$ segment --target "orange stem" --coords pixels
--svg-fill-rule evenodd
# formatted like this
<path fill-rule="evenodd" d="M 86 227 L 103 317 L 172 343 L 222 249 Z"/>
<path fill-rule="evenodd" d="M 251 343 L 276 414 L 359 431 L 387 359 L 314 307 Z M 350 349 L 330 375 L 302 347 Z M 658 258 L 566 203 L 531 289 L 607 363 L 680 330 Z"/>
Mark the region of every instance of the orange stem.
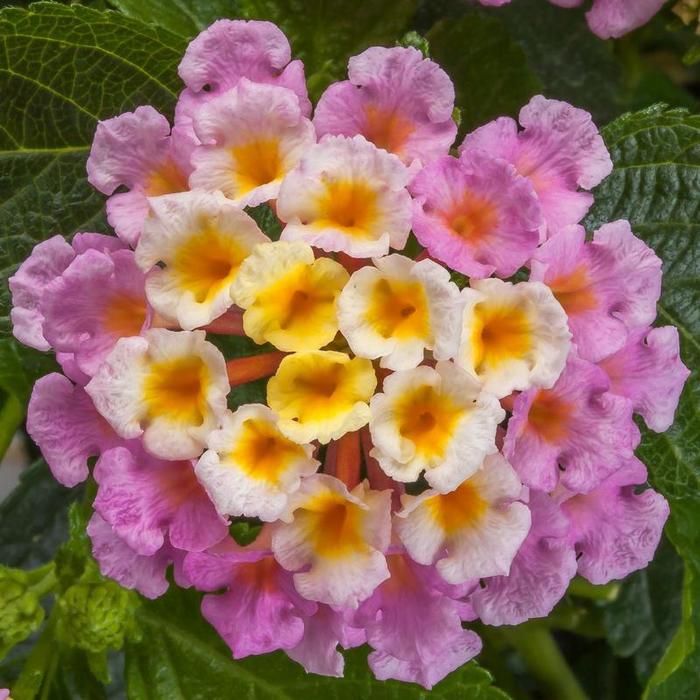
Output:
<path fill-rule="evenodd" d="M 271 376 L 275 373 L 286 353 L 276 351 L 245 357 L 235 358 L 227 362 L 227 370 L 228 376 L 231 386 L 235 386 L 262 378 Z"/>
<path fill-rule="evenodd" d="M 351 491 L 360 481 L 361 456 L 360 441 L 360 435 L 358 431 L 354 431 L 346 434 L 337 441 L 337 449 L 335 463 L 335 467 L 336 477 L 342 481 Z"/>
<path fill-rule="evenodd" d="M 371 487 L 376 490 L 392 489 L 392 506 L 393 510 L 399 510 L 401 507 L 400 497 L 404 492 L 404 486 L 387 475 L 381 468 L 377 460 L 369 454 L 373 446 L 371 436 L 368 427 L 363 427 L 360 432 L 362 447 L 368 477 Z"/>
<path fill-rule="evenodd" d="M 337 253 L 337 261 L 343 265 L 347 271 L 351 274 L 363 267 L 371 264 L 371 260 L 364 258 L 355 258 L 342 251 Z"/>
<path fill-rule="evenodd" d="M 513 410 L 515 398 L 518 396 L 518 392 L 514 392 L 500 400 L 501 405 L 503 409 L 511 413 Z"/>
<path fill-rule="evenodd" d="M 225 335 L 244 336 L 242 310 L 234 307 L 207 325 L 202 327 L 203 330 L 216 334 Z"/>

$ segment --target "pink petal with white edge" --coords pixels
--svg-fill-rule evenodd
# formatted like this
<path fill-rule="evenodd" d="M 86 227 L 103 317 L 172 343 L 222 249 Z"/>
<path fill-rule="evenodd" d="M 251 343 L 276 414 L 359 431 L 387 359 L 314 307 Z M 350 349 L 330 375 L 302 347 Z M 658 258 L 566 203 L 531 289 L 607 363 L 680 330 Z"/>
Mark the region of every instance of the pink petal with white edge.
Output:
<path fill-rule="evenodd" d="M 454 269 L 476 278 L 486 277 L 494 273 L 503 277 L 509 276 L 526 263 L 538 245 L 542 217 L 539 203 L 530 183 L 518 174 L 513 166 L 482 151 L 467 151 L 458 159 L 446 155 L 423 168 L 408 186 L 414 199 L 413 228 L 417 238 L 433 257 L 447 264 Z"/>
<path fill-rule="evenodd" d="M 549 237 L 565 226 L 580 222 L 594 200 L 590 194 L 579 189 L 590 190 L 602 181 L 612 170 L 612 163 L 604 143 L 589 113 L 561 101 L 547 99 L 537 94 L 521 111 L 519 117 L 523 130 L 518 132 L 517 122 L 509 118 L 502 117 L 468 134 L 460 148 L 460 153 L 478 148 L 513 164 L 519 173 L 530 180 L 539 198 L 546 223 L 542 233 Z"/>
<path fill-rule="evenodd" d="M 578 572 L 593 584 L 604 584 L 613 579 L 622 579 L 630 573 L 646 566 L 653 558 L 669 513 L 668 503 L 660 494 L 649 488 L 638 494 L 638 487 L 647 481 L 646 467 L 638 460 L 634 457 L 607 479 L 595 490 L 585 495 L 574 495 L 562 503 L 562 509 L 572 521 L 570 540 L 579 555 Z"/>
<path fill-rule="evenodd" d="M 585 14 L 590 30 L 602 39 L 617 38 L 645 24 L 662 8 L 667 0 L 594 0 L 592 8 Z"/>
<path fill-rule="evenodd" d="M 576 553 L 569 542 L 570 523 L 557 504 L 547 495 L 541 492 L 531 491 L 529 505 L 532 515 L 532 529 L 513 562 L 509 575 L 485 579 L 482 587 L 476 589 L 471 598 L 474 610 L 486 625 L 517 625 L 529 619 L 548 615 L 567 590 L 570 581 L 577 572 Z"/>
<path fill-rule="evenodd" d="M 394 529 L 411 557 L 423 565 L 435 564 L 441 577 L 450 584 L 464 584 L 476 578 L 508 574 L 512 561 L 530 530 L 531 518 L 528 506 L 518 501 L 523 491 L 522 483 L 511 466 L 500 454 L 487 456 L 480 470 L 464 481 L 453 492 L 442 494 L 429 490 L 415 497 L 402 496 L 403 507 L 394 520 Z"/>
<path fill-rule="evenodd" d="M 418 49 L 397 47 L 371 47 L 359 55 L 350 58 L 348 66 L 349 80 L 332 84 L 320 98 L 314 114 L 314 124 L 320 137 L 327 134 L 351 136 L 360 134 L 379 147 L 396 154 L 409 166 L 415 160 L 425 164 L 442 155 L 446 155 L 457 133 L 457 127 L 452 118 L 455 95 L 451 80 L 438 64 L 424 57 Z"/>
<path fill-rule="evenodd" d="M 513 465 L 525 484 L 533 488 L 549 492 L 555 488 L 559 482 L 572 491 L 589 492 L 631 457 L 640 440 L 640 434 L 632 418 L 632 403 L 626 399 L 609 392 L 610 383 L 604 372 L 594 364 L 579 358 L 572 352 L 558 381 L 550 390 L 530 390 L 519 395 L 515 400 L 504 443 L 504 453 Z"/>
<path fill-rule="evenodd" d="M 648 427 L 656 432 L 664 432 L 672 425 L 674 416 L 683 387 L 691 372 L 680 359 L 678 330 L 672 326 L 655 328 L 640 328 L 630 332 L 626 345 L 616 353 L 602 360 L 599 364 L 611 381 L 610 392 L 631 399 L 635 411 L 643 417 Z"/>
<path fill-rule="evenodd" d="M 180 96 L 176 110 L 175 123 L 191 130 L 191 121 L 202 104 L 236 86 L 241 78 L 247 78 L 254 82 L 272 84 L 291 89 L 297 96 L 303 113 L 308 116 L 311 112 L 311 104 L 308 98 L 302 61 L 297 60 L 291 61 L 291 51 L 288 40 L 278 27 L 270 22 L 222 19 L 215 22 L 191 41 L 179 66 L 178 73 L 187 86 Z"/>
<path fill-rule="evenodd" d="M 661 273 L 661 261 L 649 247 L 632 233 L 629 223 L 621 220 L 605 225 L 595 233 L 592 242 L 585 242 L 585 230 L 579 226 L 568 227 L 544 244 L 532 258 L 530 280 L 547 283 L 567 314 L 569 326 L 581 357 L 596 362 L 618 351 L 625 345 L 629 329 L 650 324 L 656 316 L 656 304 L 660 295 Z"/>
<path fill-rule="evenodd" d="M 338 645 L 346 649 L 356 647 L 366 642 L 365 630 L 350 626 L 347 620 L 349 616 L 345 610 L 335 610 L 329 606 L 320 604 L 315 613 L 304 619 L 304 633 L 300 642 L 294 648 L 284 650 L 288 656 L 302 665 L 307 672 L 332 677 L 342 677 L 344 669 L 344 657 L 338 650 Z"/>
<path fill-rule="evenodd" d="M 217 543 L 228 534 L 226 521 L 219 517 L 195 476 L 192 463 L 187 461 L 163 461 L 152 457 L 137 447 L 131 449 L 117 448 L 104 452 L 95 466 L 94 475 L 99 487 L 94 504 L 95 509 L 112 527 L 117 535 L 139 554 L 152 555 L 164 545 L 166 538 L 177 548 L 189 551 L 201 551 Z"/>
<path fill-rule="evenodd" d="M 166 576 L 166 570 L 172 560 L 171 547 L 165 547 L 151 556 L 139 555 L 114 533 L 111 526 L 95 512 L 87 526 L 87 531 L 92 541 L 92 551 L 102 574 L 113 579 L 126 588 L 136 590 L 147 598 L 154 599 L 164 594 L 169 586 Z"/>
<path fill-rule="evenodd" d="M 52 373 L 41 378 L 35 383 L 29 403 L 27 417 L 27 430 L 31 438 L 39 447 L 56 480 L 65 486 L 72 487 L 85 480 L 89 475 L 88 458 L 116 446 L 126 444 L 113 430 L 97 411 L 90 398 L 81 387 L 76 386 L 62 374 Z"/>
<path fill-rule="evenodd" d="M 145 294 L 145 277 L 134 261 L 133 251 L 127 250 L 105 253 L 93 249 L 77 256 L 60 276 L 47 287 L 41 309 L 45 317 L 44 334 L 56 352 L 72 353 L 79 369 L 88 376 L 92 376 L 120 337 L 137 336 L 148 323 L 149 317 Z"/>
<path fill-rule="evenodd" d="M 281 186 L 277 203 L 277 215 L 286 225 L 279 239 L 289 241 L 302 240 L 327 252 L 344 252 L 353 257 L 362 258 L 387 255 L 390 248 L 401 249 L 406 245 L 411 226 L 411 198 L 406 188 L 409 178 L 409 171 L 397 156 L 378 148 L 360 135 L 349 137 L 329 135 L 311 148 L 296 168 L 286 176 Z"/>
<path fill-rule="evenodd" d="M 369 666 L 379 680 L 393 679 L 418 683 L 428 689 L 478 654 L 482 647 L 480 638 L 473 632 L 462 628 L 459 603 L 448 595 L 441 587 L 440 578 L 432 567 L 426 567 L 415 563 L 404 553 L 394 553 L 387 556 L 391 577 L 377 588 L 371 598 L 363 603 L 359 609 L 356 618 L 366 629 L 368 643 L 374 650 L 369 656 Z"/>
<path fill-rule="evenodd" d="M 207 553 L 188 554 L 185 560 L 185 573 L 196 587 L 206 590 L 227 589 L 225 593 L 206 595 L 202 602 L 202 614 L 224 639 L 237 659 L 253 654 L 262 654 L 281 649 L 293 648 L 299 643 L 304 632 L 304 618 L 316 611 L 316 605 L 298 595 L 294 587 L 291 574 L 285 570 L 274 560 L 269 549 L 269 539 L 264 529 L 256 541 L 244 549 L 228 538 Z"/>
<path fill-rule="evenodd" d="M 305 153 L 316 141 L 314 129 L 310 121 L 303 116 L 298 100 L 292 91 L 278 86 L 261 84 L 242 78 L 236 87 L 213 99 L 200 109 L 194 120 L 194 129 L 202 143 L 193 154 L 194 170 L 190 177 L 190 186 L 211 191 L 221 191 L 240 206 L 254 206 L 277 198 L 281 182 L 285 175 L 294 168 Z"/>

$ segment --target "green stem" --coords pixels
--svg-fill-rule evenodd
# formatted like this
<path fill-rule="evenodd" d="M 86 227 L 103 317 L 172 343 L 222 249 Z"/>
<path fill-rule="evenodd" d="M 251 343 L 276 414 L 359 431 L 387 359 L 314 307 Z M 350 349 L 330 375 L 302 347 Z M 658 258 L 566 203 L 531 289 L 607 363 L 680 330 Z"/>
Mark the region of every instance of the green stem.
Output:
<path fill-rule="evenodd" d="M 597 607 L 586 607 L 576 604 L 569 599 L 565 599 L 557 605 L 543 623 L 548 627 L 556 629 L 565 630 L 593 638 L 604 638 L 606 634 L 602 610 Z"/>
<path fill-rule="evenodd" d="M 8 395 L 3 406 L 0 410 L 0 460 L 3 458 L 17 430 L 22 423 L 24 416 L 24 407 L 14 395 Z"/>
<path fill-rule="evenodd" d="M 39 692 L 45 697 L 57 667 L 57 651 L 54 631 L 57 623 L 56 607 L 54 609 L 37 642 L 34 646 L 22 669 L 20 675 L 12 688 L 12 696 L 14 700 L 34 700 Z"/>
<path fill-rule="evenodd" d="M 514 647 L 528 667 L 533 676 L 542 683 L 547 692 L 546 696 L 560 700 L 587 700 L 587 696 L 581 687 L 552 636 L 547 629 L 537 624 L 526 623 L 515 627 L 502 627 L 501 631 L 510 645 Z"/>
<path fill-rule="evenodd" d="M 578 577 L 572 580 L 569 586 L 568 592 L 572 595 L 580 597 L 608 602 L 612 602 L 618 597 L 620 589 L 620 585 L 617 581 L 602 585 L 595 585 L 582 578 Z"/>
<path fill-rule="evenodd" d="M 55 565 L 52 561 L 51 564 L 47 565 L 49 567 L 45 574 L 34 583 L 29 589 L 39 598 L 41 598 L 54 590 L 58 582 L 55 569 Z"/>

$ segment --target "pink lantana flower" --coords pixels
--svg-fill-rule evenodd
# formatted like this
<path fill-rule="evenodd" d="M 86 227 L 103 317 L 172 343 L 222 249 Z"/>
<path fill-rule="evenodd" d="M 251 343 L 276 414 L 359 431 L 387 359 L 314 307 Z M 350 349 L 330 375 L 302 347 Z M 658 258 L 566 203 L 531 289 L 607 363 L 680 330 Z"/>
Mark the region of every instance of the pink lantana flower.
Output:
<path fill-rule="evenodd" d="M 311 114 L 311 104 L 308 98 L 303 63 L 299 60 L 291 60 L 291 48 L 285 35 L 276 25 L 265 21 L 251 21 L 222 19 L 215 22 L 191 41 L 179 66 L 178 72 L 186 86 L 181 94 L 176 109 L 175 124 L 192 134 L 192 120 L 199 108 L 210 100 L 236 86 L 243 77 L 258 83 L 265 83 L 287 88 L 297 95 L 302 112 L 307 116 Z"/>
<path fill-rule="evenodd" d="M 365 629 L 352 626 L 350 622 L 353 616 L 351 610 L 335 609 L 328 605 L 318 604 L 316 612 L 304 618 L 304 632 L 301 641 L 294 647 L 285 651 L 288 656 L 302 665 L 307 672 L 334 677 L 342 677 L 344 669 L 344 656 L 338 650 L 338 646 L 348 650 L 366 643 Z"/>
<path fill-rule="evenodd" d="M 106 206 L 108 220 L 120 238 L 132 247 L 137 244 L 148 210 L 147 197 L 188 190 L 188 177 L 191 171 L 190 156 L 196 142 L 186 129 L 175 127 L 171 130 L 168 120 L 151 106 L 140 106 L 135 110 L 101 122 L 97 126 L 87 164 L 88 180 L 96 189 L 109 196 Z M 129 191 L 113 194 L 121 186 Z"/>
<path fill-rule="evenodd" d="M 571 520 L 570 540 L 578 555 L 578 572 L 593 584 L 604 584 L 613 579 L 622 579 L 630 573 L 646 566 L 653 558 L 669 513 L 669 505 L 663 497 L 652 489 L 637 491 L 647 480 L 646 467 L 634 456 L 589 494 L 568 494 L 564 491 L 557 497 L 562 501 L 562 509 Z"/>
<path fill-rule="evenodd" d="M 596 362 L 618 351 L 626 344 L 629 330 L 650 325 L 656 317 L 656 306 L 661 290 L 661 261 L 651 248 L 633 234 L 629 222 L 620 220 L 604 225 L 594 233 L 592 242 L 585 242 L 585 230 L 579 226 L 569 227 L 547 242 L 535 253 L 531 262 L 531 280 L 543 282 L 548 285 L 566 312 L 569 326 L 581 357 Z"/>
<path fill-rule="evenodd" d="M 356 622 L 366 629 L 368 643 L 373 649 L 369 656 L 369 666 L 379 680 L 394 679 L 418 683 L 428 689 L 478 654 L 481 649 L 481 641 L 476 633 L 462 628 L 462 614 L 464 606 L 457 600 L 466 594 L 463 586 L 452 586 L 444 582 L 433 567 L 418 564 L 400 550 L 386 556 L 391 576 L 377 588 L 369 599 L 362 603 L 355 617 Z M 469 583 L 469 590 L 476 584 Z"/>
<path fill-rule="evenodd" d="M 231 649 L 234 658 L 242 658 L 252 654 L 262 654 L 277 650 L 293 648 L 301 642 L 304 634 L 304 618 L 315 613 L 317 604 L 301 596 L 295 589 L 292 574 L 279 565 L 272 555 L 269 528 L 264 528 L 255 541 L 244 548 L 228 538 L 206 552 L 187 554 L 184 565 L 186 575 L 199 590 L 215 592 L 226 588 L 223 594 L 209 594 L 204 596 L 201 606 L 203 616 L 214 627 Z"/>
<path fill-rule="evenodd" d="M 136 443 L 127 448 L 118 447 L 103 452 L 94 469 L 94 475 L 98 488 L 94 504 L 95 511 L 112 527 L 115 534 L 138 554 L 150 556 L 162 549 L 168 541 L 173 547 L 186 551 L 202 551 L 222 540 L 228 533 L 227 522 L 217 512 L 195 475 L 193 463 L 188 461 L 163 461 L 150 456 Z"/>
<path fill-rule="evenodd" d="M 106 357 L 120 338 L 136 336 L 151 325 L 152 314 L 146 299 L 145 276 L 136 264 L 133 251 L 126 249 L 107 252 L 91 249 L 77 256 L 57 279 L 48 286 L 40 306 L 45 318 L 42 331 L 56 353 L 71 354 L 79 370 L 87 376 L 93 376 Z"/>
<path fill-rule="evenodd" d="M 88 458 L 98 455 L 111 448 L 127 444 L 125 440 L 117 435 L 106 420 L 99 414 L 92 401 L 82 387 L 75 385 L 62 374 L 52 373 L 41 378 L 35 383 L 29 403 L 27 415 L 27 432 L 40 449 L 43 456 L 57 481 L 67 487 L 72 487 L 85 480 L 89 475 Z"/>
<path fill-rule="evenodd" d="M 474 611 L 486 625 L 517 625 L 529 619 L 548 615 L 565 593 L 577 569 L 575 552 L 569 541 L 570 533 L 569 521 L 555 501 L 546 494 L 538 491 L 531 491 L 528 506 L 532 515 L 532 526 L 528 535 L 511 564 L 509 575 L 484 579 L 482 586 L 475 589 L 470 598 Z"/>
<path fill-rule="evenodd" d="M 560 482 L 572 491 L 588 492 L 631 457 L 640 440 L 640 434 L 632 418 L 632 405 L 627 399 L 609 392 L 610 382 L 604 371 L 595 365 L 580 358 L 572 351 L 563 372 L 554 386 L 547 390 L 530 390 L 522 393 L 515 400 L 504 443 L 504 453 L 527 486 L 549 492 Z"/>
<path fill-rule="evenodd" d="M 181 557 L 176 558 L 176 552 L 169 544 L 165 545 L 155 553 L 151 555 L 140 554 L 132 548 L 114 532 L 113 528 L 95 511 L 88 524 L 87 531 L 92 543 L 92 552 L 102 574 L 113 579 L 125 588 L 136 590 L 147 598 L 154 599 L 164 594 L 168 588 L 166 573 L 171 563 L 175 563 L 175 579 L 177 583 L 187 584 L 179 574 L 179 564 Z"/>
<path fill-rule="evenodd" d="M 419 241 L 433 257 L 458 271 L 476 278 L 486 277 L 494 273 L 502 277 L 510 276 L 528 261 L 538 245 L 542 216 L 539 202 L 531 184 L 517 172 L 512 165 L 483 151 L 464 151 L 459 159 L 449 156 L 442 157 L 423 168 L 412 181 L 409 188 L 414 199 L 413 229 Z"/>
<path fill-rule="evenodd" d="M 425 164 L 442 155 L 446 155 L 456 136 L 457 127 L 452 117 L 455 96 L 453 84 L 445 72 L 434 62 L 426 58 L 415 48 L 391 47 L 372 47 L 348 60 L 348 80 L 331 84 L 320 98 L 314 114 L 314 123 L 319 137 L 329 134 L 352 136 L 360 134 L 377 146 L 397 155 L 409 166 L 415 161 Z"/>
<path fill-rule="evenodd" d="M 632 402 L 635 412 L 640 414 L 649 428 L 657 432 L 664 432 L 672 425 L 675 412 L 684 384 L 691 372 L 680 359 L 678 330 L 673 325 L 655 328 L 638 328 L 629 332 L 627 343 L 619 350 L 598 363 L 611 380 L 610 392 L 627 398 Z"/>
<path fill-rule="evenodd" d="M 57 235 L 36 245 L 29 256 L 21 265 L 8 282 L 12 297 L 11 317 L 14 336 L 22 343 L 37 350 L 46 351 L 51 349 L 51 345 L 44 335 L 45 316 L 41 306 L 46 299 L 49 285 L 63 274 L 75 257 L 89 250 L 101 251 L 106 253 L 124 248 L 124 244 L 114 237 L 95 233 L 77 233 L 70 244 L 62 236 Z"/>
<path fill-rule="evenodd" d="M 514 165 L 519 174 L 529 179 L 539 199 L 545 223 L 541 230 L 543 237 L 551 236 L 566 225 L 578 223 L 585 216 L 593 201 L 593 195 L 583 190 L 590 190 L 601 182 L 612 170 L 612 163 L 604 143 L 589 113 L 561 101 L 547 99 L 539 94 L 520 110 L 519 121 L 524 130 L 519 131 L 517 122 L 509 117 L 501 117 L 477 129 L 466 136 L 460 148 L 460 154 L 483 150 Z"/>

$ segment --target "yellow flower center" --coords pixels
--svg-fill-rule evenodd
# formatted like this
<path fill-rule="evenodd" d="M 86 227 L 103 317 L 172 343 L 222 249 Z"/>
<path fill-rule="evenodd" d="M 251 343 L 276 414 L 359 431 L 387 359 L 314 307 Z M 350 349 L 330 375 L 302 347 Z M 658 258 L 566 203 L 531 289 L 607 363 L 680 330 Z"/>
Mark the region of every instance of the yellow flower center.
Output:
<path fill-rule="evenodd" d="M 418 454 L 427 459 L 443 457 L 459 421 L 465 414 L 467 409 L 459 406 L 448 396 L 430 386 L 420 386 L 411 390 L 396 403 L 395 408 L 399 433 L 414 444 Z"/>
<path fill-rule="evenodd" d="M 540 389 L 531 405 L 528 415 L 528 425 L 547 442 L 556 442 L 565 436 L 568 431 L 569 421 L 573 412 L 571 404 L 560 399 L 550 391 Z"/>
<path fill-rule="evenodd" d="M 473 525 L 480 520 L 487 508 L 487 502 L 482 499 L 476 487 L 468 481 L 461 484 L 456 490 L 446 494 L 439 494 L 425 500 L 425 506 L 433 519 L 448 536 Z"/>
<path fill-rule="evenodd" d="M 350 358 L 342 353 L 319 351 L 292 354 L 284 358 L 275 376 L 268 382 L 268 405 L 284 419 L 297 420 L 301 423 L 334 420 L 352 411 L 358 402 L 368 402 L 376 386 L 376 377 L 370 361 L 362 358 Z"/>
<path fill-rule="evenodd" d="M 417 338 L 428 339 L 431 332 L 428 302 L 423 285 L 416 281 L 391 280 L 382 277 L 376 281 L 371 291 L 368 305 L 365 315 L 366 320 L 377 333 L 384 338 L 394 338 L 402 340 Z"/>
<path fill-rule="evenodd" d="M 200 230 L 183 243 L 175 253 L 169 267 L 175 273 L 182 289 L 190 291 L 198 303 L 209 302 L 226 287 L 231 285 L 246 253 L 232 237 L 224 235 L 212 225 L 206 224 Z"/>
<path fill-rule="evenodd" d="M 301 446 L 285 438 L 273 424 L 265 420 L 250 418 L 243 422 L 236 444 L 229 454 L 229 458 L 247 474 L 256 479 L 270 483 L 277 483 L 280 477 L 288 468 L 292 462 L 304 457 L 305 453 Z"/>
<path fill-rule="evenodd" d="M 231 154 L 234 160 L 234 179 L 236 186 L 236 196 L 242 196 L 261 186 L 282 178 L 285 174 L 278 141 L 273 139 L 253 141 L 249 143 L 231 148 Z"/>
<path fill-rule="evenodd" d="M 474 243 L 481 241 L 489 236 L 498 225 L 499 221 L 498 207 L 492 200 L 486 197 L 469 192 L 465 192 L 460 201 L 448 215 L 447 218 L 449 227 L 461 238 L 469 242 Z"/>
<path fill-rule="evenodd" d="M 396 110 L 389 110 L 372 105 L 365 107 L 365 122 L 362 134 L 370 141 L 374 143 L 377 147 L 396 154 L 400 154 L 405 143 L 414 130 L 414 126 L 409 121 L 397 114 Z"/>
<path fill-rule="evenodd" d="M 310 499 L 301 509 L 296 511 L 295 516 L 309 535 L 314 550 L 317 555 L 324 558 L 341 558 L 356 553 L 367 552 L 368 546 L 362 533 L 363 509 L 356 504 L 349 501 L 340 494 L 330 491 L 324 491 Z"/>
<path fill-rule="evenodd" d="M 471 337 L 473 365 L 477 374 L 488 368 L 496 368 L 506 361 L 524 359 L 533 347 L 531 324 L 526 312 L 516 305 L 501 305 L 494 303 L 485 302 L 475 305 L 474 318 Z"/>
<path fill-rule="evenodd" d="M 374 188 L 365 182 L 353 180 L 331 180 L 326 183 L 325 190 L 318 198 L 316 204 L 318 215 L 314 223 L 317 227 L 339 229 L 349 236 L 363 238 L 371 237 L 371 232 L 378 214 L 377 194 Z"/>
<path fill-rule="evenodd" d="M 336 298 L 348 278 L 347 272 L 337 262 L 327 259 L 318 259 L 311 264 L 303 263 L 295 264 L 273 283 L 259 292 L 253 304 L 247 309 L 244 319 L 247 334 L 253 337 L 266 340 L 285 350 L 317 349 L 331 341 L 337 332 L 337 322 L 335 304 Z"/>
<path fill-rule="evenodd" d="M 201 425 L 207 412 L 206 397 L 209 380 L 209 369 L 201 358 L 194 356 L 188 356 L 151 364 L 143 386 L 143 397 L 147 406 L 147 419 L 164 418 L 172 421 L 195 426 Z"/>
<path fill-rule="evenodd" d="M 598 304 L 587 270 L 584 266 L 579 266 L 571 273 L 557 277 L 548 284 L 554 295 L 568 315 L 576 315 L 596 308 Z"/>

